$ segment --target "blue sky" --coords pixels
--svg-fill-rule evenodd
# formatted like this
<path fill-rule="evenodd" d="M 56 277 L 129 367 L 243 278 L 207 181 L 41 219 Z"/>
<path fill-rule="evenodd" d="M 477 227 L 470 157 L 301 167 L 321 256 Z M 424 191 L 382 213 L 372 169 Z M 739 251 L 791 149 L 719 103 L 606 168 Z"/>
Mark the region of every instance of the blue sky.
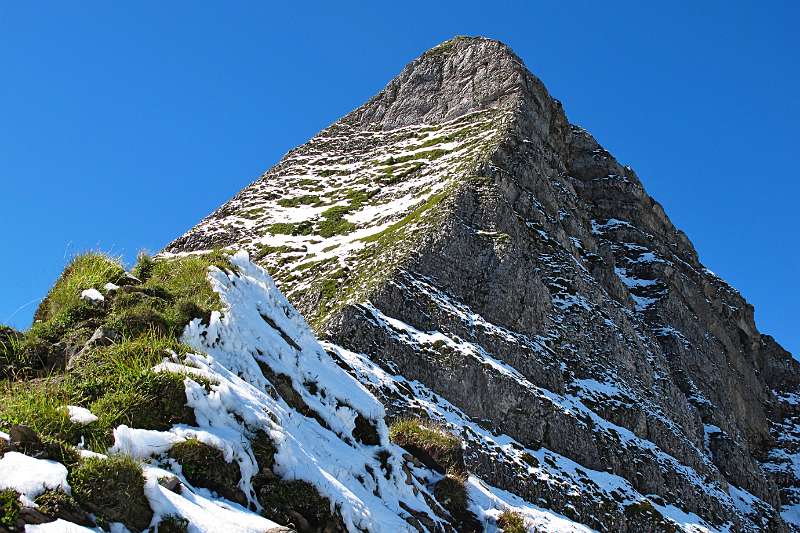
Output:
<path fill-rule="evenodd" d="M 800 118 L 799 3 L 795 2 L 510 2 L 331 3 L 207 2 L 81 2 L 7 2 L 0 5 L 0 216 L 4 233 L 0 271 L 0 322 L 27 328 L 36 305 L 74 252 L 100 248 L 132 261 L 139 249 L 157 251 L 270 167 L 286 152 L 373 95 L 408 62 L 428 48 L 457 34 L 484 35 L 506 41 L 562 102 L 571 121 L 585 127 L 621 161 L 634 167 L 649 191 L 693 241 L 704 263 L 740 290 L 756 308 L 757 324 L 795 353 L 800 353 L 797 270 L 800 266 L 798 152 L 795 130 Z"/>

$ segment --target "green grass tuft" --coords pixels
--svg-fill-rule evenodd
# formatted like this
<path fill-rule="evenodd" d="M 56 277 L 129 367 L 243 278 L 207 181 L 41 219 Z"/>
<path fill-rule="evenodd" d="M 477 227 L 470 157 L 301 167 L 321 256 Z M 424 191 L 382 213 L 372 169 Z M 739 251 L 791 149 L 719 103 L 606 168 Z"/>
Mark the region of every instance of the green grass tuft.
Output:
<path fill-rule="evenodd" d="M 449 474 L 436 483 L 434 487 L 434 496 L 439 503 L 445 508 L 456 521 L 456 531 L 463 531 L 476 532 L 482 530 L 480 523 L 475 515 L 470 510 L 470 501 L 465 484 L 466 480 L 466 475 L 455 475 Z"/>
<path fill-rule="evenodd" d="M 0 491 L 0 529 L 5 528 L 12 531 L 16 530 L 17 522 L 20 510 L 19 495 L 15 490 L 7 489 Z"/>
<path fill-rule="evenodd" d="M 497 525 L 502 529 L 503 533 L 527 533 L 527 529 L 525 525 L 523 516 L 519 513 L 506 508 L 500 515 L 497 520 Z"/>
<path fill-rule="evenodd" d="M 35 502 L 41 512 L 52 517 L 62 516 L 79 517 L 85 514 L 76 500 L 70 495 L 60 490 L 47 490 L 36 498 Z M 85 516 L 87 523 L 82 525 L 89 525 L 88 516 Z"/>
<path fill-rule="evenodd" d="M 147 528 L 152 520 L 153 513 L 144 492 L 144 481 L 141 466 L 128 456 L 117 455 L 106 458 L 96 458 L 92 457 L 84 459 L 68 473 L 68 481 L 75 499 L 84 507 L 108 522 L 121 522 L 130 528 L 139 531 Z"/>
<path fill-rule="evenodd" d="M 401 156 L 391 156 L 382 163 L 384 165 L 394 165 L 412 161 L 424 159 L 425 160 L 435 160 L 450 152 L 443 149 L 431 149 Z"/>
<path fill-rule="evenodd" d="M 88 448 L 103 452 L 111 443 L 113 429 L 121 424 L 149 429 L 167 429 L 176 423 L 195 423 L 193 411 L 187 407 L 183 375 L 153 371 L 152 368 L 172 353 L 185 354 L 192 350 L 177 340 L 191 318 L 208 319 L 212 309 L 220 309 L 221 301 L 208 282 L 207 273 L 210 266 L 231 270 L 231 263 L 221 252 L 167 259 L 139 259 L 146 281 L 143 285 L 125 286 L 106 294 L 106 304 L 90 317 L 70 324 L 61 320 L 63 310 L 55 318 L 36 324 L 24 335 L 2 330 L 7 341 L 3 357 L 11 350 L 16 365 L 44 366 L 33 360 L 37 357 L 44 360 L 56 353 L 61 357 L 60 367 L 53 366 L 40 379 L 21 381 L 19 375 L 5 375 L 10 379 L 0 380 L 0 427 L 21 424 L 31 427 L 44 438 L 75 446 L 83 436 Z M 63 346 L 75 346 L 75 354 L 98 325 L 115 334 L 108 341 L 86 348 L 71 360 L 71 368 L 62 373 L 64 363 Z M 86 426 L 80 426 L 68 421 L 65 405 L 79 405 L 89 408 L 100 419 Z M 80 287 L 69 279 L 79 271 L 73 267 L 58 280 L 61 284 Z"/>
<path fill-rule="evenodd" d="M 108 282 L 118 281 L 124 273 L 124 269 L 118 260 L 101 253 L 92 252 L 75 257 L 67 267 L 48 294 L 39 306 L 33 320 L 47 321 L 52 320 L 81 306 L 80 294 L 83 290 L 93 288 L 101 289 Z"/>
<path fill-rule="evenodd" d="M 405 418 L 399 419 L 392 423 L 389 429 L 389 436 L 391 441 L 404 448 L 426 465 L 443 473 L 463 474 L 465 470 L 462 445 L 461 439 L 450 433 L 441 426 L 424 419 Z"/>
<path fill-rule="evenodd" d="M 140 252 L 137 258 L 137 262 L 131 273 L 136 277 L 143 282 L 149 280 L 152 275 L 155 263 L 155 262 L 151 256 L 145 252 Z"/>

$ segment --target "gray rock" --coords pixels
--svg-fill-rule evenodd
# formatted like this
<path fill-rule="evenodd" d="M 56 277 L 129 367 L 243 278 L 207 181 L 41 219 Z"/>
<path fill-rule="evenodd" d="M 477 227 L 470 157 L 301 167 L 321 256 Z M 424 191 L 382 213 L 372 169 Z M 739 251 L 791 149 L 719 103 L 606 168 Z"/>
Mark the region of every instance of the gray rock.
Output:
<path fill-rule="evenodd" d="M 66 367 L 68 370 L 73 369 L 78 362 L 93 348 L 99 346 L 108 346 L 122 339 L 121 333 L 105 326 L 100 326 L 95 329 L 92 335 L 80 349 L 67 352 L 67 363 Z"/>

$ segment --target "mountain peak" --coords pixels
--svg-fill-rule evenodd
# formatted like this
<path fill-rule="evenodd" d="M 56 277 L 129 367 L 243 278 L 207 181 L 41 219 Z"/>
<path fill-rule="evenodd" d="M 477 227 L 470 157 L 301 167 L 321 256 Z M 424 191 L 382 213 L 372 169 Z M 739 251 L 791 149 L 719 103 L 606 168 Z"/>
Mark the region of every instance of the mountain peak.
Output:
<path fill-rule="evenodd" d="M 542 83 L 529 72 L 520 58 L 505 43 L 483 37 L 467 37 L 459 36 L 435 46 L 410 63 L 379 93 L 368 102 L 348 115 L 344 121 L 364 127 L 390 129 L 415 124 L 436 124 L 452 120 L 466 114 L 488 109 L 513 109 L 519 107 L 521 98 L 530 97 L 545 101 L 547 93 Z"/>
<path fill-rule="evenodd" d="M 752 307 L 732 287 L 703 267 L 687 236 L 675 228 L 660 205 L 649 196 L 633 170 L 622 165 L 587 132 L 569 123 L 560 104 L 504 43 L 480 37 L 459 37 L 436 46 L 407 65 L 378 95 L 285 156 L 282 161 L 166 249 L 171 253 L 243 248 L 273 275 L 278 286 L 324 338 L 345 351 L 351 371 L 384 401 L 391 418 L 418 411 L 466 436 L 466 456 L 476 474 L 528 501 L 537 502 L 592 528 L 625 531 L 788 531 L 782 516 L 800 516 L 800 452 L 795 448 L 798 384 L 785 376 L 800 374 L 799 364 L 755 328 Z M 564 500 L 564 484 L 581 496 Z"/>

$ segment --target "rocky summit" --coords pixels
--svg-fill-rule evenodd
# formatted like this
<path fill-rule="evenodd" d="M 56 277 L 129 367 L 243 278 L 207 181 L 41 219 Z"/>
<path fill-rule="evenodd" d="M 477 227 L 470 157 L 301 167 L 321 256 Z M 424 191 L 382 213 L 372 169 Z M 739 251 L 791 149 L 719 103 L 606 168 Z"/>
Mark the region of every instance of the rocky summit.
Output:
<path fill-rule="evenodd" d="M 569 122 L 561 105 L 506 45 L 492 39 L 457 37 L 428 51 L 405 67 L 379 94 L 298 148 L 154 258 L 143 256 L 131 273 L 101 255 L 76 258 L 42 304 L 29 333 L 0 328 L 8 391 L 0 403 L 0 532 L 33 524 L 157 531 L 454 532 L 800 532 L 800 368 L 791 355 L 755 327 L 753 309 L 735 289 L 703 266 L 688 237 L 674 226 L 631 168 L 620 163 L 585 130 Z"/>
<path fill-rule="evenodd" d="M 341 364 L 382 400 L 392 418 L 417 413 L 441 422 L 464 438 L 467 466 L 478 478 L 599 531 L 668 531 L 697 528 L 738 531 L 800 531 L 796 471 L 798 363 L 770 337 L 755 329 L 752 306 L 731 286 L 703 266 L 687 235 L 677 229 L 631 168 L 620 163 L 585 130 L 569 122 L 561 105 L 505 44 L 489 39 L 459 37 L 433 48 L 412 62 L 375 97 L 284 157 L 276 166 L 167 248 L 171 254 L 224 247 L 243 248 L 275 277 L 279 287 L 338 353 Z"/>

